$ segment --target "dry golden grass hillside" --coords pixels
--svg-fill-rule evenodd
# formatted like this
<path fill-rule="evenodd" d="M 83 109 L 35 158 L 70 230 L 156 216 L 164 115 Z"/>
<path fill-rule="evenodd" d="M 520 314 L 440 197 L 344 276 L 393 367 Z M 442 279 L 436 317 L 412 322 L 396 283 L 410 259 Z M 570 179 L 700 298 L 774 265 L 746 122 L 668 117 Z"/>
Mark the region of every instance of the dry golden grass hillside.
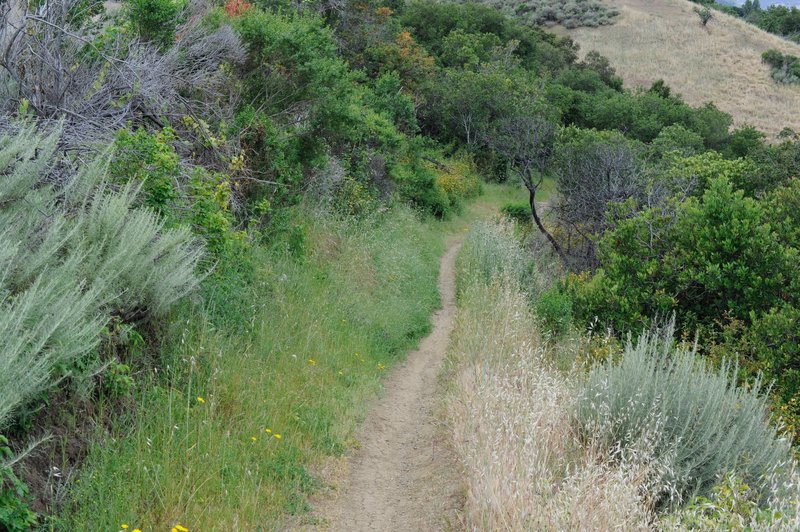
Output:
<path fill-rule="evenodd" d="M 648 86 L 661 77 L 690 104 L 697 105 L 710 101 L 733 116 L 737 125 L 748 123 L 773 136 L 787 126 L 800 131 L 800 87 L 776 84 L 770 77 L 768 67 L 761 62 L 761 53 L 771 47 L 800 57 L 800 47 L 735 18 L 715 11 L 715 16 L 704 30 L 692 9 L 697 5 L 685 0 L 607 0 L 621 11 L 616 24 L 597 28 L 555 29 L 562 34 L 568 34 L 580 44 L 582 53 L 597 50 L 608 58 L 629 87 Z"/>

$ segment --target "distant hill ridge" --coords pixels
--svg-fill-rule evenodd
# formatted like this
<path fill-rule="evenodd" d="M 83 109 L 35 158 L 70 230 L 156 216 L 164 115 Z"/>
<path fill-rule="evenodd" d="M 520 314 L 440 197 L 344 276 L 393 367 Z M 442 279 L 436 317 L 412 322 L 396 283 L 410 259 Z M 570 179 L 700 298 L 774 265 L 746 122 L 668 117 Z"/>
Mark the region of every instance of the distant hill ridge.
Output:
<path fill-rule="evenodd" d="M 766 8 L 773 5 L 781 5 L 791 7 L 800 7 L 800 0 L 761 0 L 760 4 L 762 8 Z M 744 4 L 744 0 L 717 0 L 718 3 L 727 5 L 736 6 L 740 6 Z"/>
<path fill-rule="evenodd" d="M 608 58 L 628 87 L 648 86 L 661 78 L 690 104 L 699 106 L 711 100 L 721 109 L 731 114 L 737 125 L 751 124 L 774 138 L 786 126 L 800 132 L 800 86 L 779 85 L 770 78 L 770 68 L 761 61 L 761 53 L 773 47 L 785 54 L 800 56 L 800 46 L 722 12 L 717 11 L 706 29 L 702 27 L 694 10 L 698 5 L 687 0 L 607 0 L 609 4 L 620 11 L 615 24 L 598 28 L 554 29 L 557 33 L 569 35 L 580 45 L 583 54 L 595 49 Z"/>

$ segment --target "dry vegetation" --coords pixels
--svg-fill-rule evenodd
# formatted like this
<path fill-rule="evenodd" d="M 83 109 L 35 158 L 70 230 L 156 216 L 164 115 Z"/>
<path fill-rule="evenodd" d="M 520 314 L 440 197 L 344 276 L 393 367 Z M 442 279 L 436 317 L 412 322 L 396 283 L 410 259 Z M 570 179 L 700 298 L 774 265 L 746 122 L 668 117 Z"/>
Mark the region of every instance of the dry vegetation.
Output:
<path fill-rule="evenodd" d="M 800 47 L 723 13 L 714 12 L 714 17 L 704 30 L 692 9 L 697 5 L 685 0 L 609 0 L 621 12 L 614 25 L 597 28 L 557 29 L 558 33 L 567 33 L 574 38 L 584 53 L 595 49 L 608 58 L 629 87 L 648 86 L 658 79 L 663 79 L 690 104 L 697 106 L 711 100 L 721 109 L 731 114 L 737 125 L 748 123 L 774 137 L 786 126 L 800 130 L 800 87 L 781 86 L 771 79 L 768 66 L 761 62 L 761 54 L 772 47 L 793 55 L 800 55 Z"/>
<path fill-rule="evenodd" d="M 463 467 L 466 499 L 462 521 L 468 530 L 720 530 L 798 530 L 798 477 L 788 454 L 788 444 L 767 424 L 764 397 L 731 384 L 728 370 L 708 371 L 692 352 L 674 347 L 671 328 L 626 345 L 619 363 L 597 363 L 587 372 L 581 362 L 591 345 L 607 351 L 611 344 L 576 334 L 552 337 L 531 309 L 531 297 L 541 297 L 546 275 L 526 263 L 524 250 L 511 223 L 475 223 L 459 255 L 459 303 L 449 352 L 448 411 L 454 447 Z"/>
<path fill-rule="evenodd" d="M 607 530 L 617 527 L 628 530 L 644 530 L 652 517 L 641 494 L 648 492 L 642 482 L 648 478 L 646 462 L 638 460 L 617 467 L 602 458 L 600 450 L 583 446 L 571 426 L 578 393 L 575 381 L 551 365 L 557 355 L 534 326 L 529 302 L 519 285 L 539 286 L 537 279 L 525 276 L 522 250 L 516 242 L 511 225 L 477 224 L 470 235 L 459 258 L 460 303 L 450 347 L 452 375 L 449 409 L 456 453 L 461 457 L 466 483 L 465 525 L 471 530 Z"/>

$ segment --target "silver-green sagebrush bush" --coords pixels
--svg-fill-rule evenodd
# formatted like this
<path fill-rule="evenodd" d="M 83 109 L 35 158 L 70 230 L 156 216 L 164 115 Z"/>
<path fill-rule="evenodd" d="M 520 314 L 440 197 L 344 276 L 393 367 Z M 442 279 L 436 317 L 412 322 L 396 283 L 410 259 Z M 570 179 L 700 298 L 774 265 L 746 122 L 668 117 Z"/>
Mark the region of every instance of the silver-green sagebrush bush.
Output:
<path fill-rule="evenodd" d="M 96 348 L 101 331 L 111 315 L 140 318 L 165 312 L 175 301 L 197 287 L 199 279 L 195 272 L 203 250 L 186 229 L 168 229 L 155 213 L 136 207 L 136 189 L 131 187 L 116 192 L 104 184 L 105 160 L 101 158 L 70 177 L 53 180 L 48 175 L 60 131 L 44 136 L 27 127 L 15 134 L 0 138 L 0 426 L 7 422 L 17 407 L 68 373 L 70 365 Z"/>
<path fill-rule="evenodd" d="M 620 361 L 593 367 L 578 403 L 577 416 L 580 429 L 586 439 L 609 448 L 630 449 L 645 442 L 662 465 L 659 469 L 661 492 L 656 499 L 660 508 L 674 506 L 696 495 L 709 496 L 714 486 L 722 476 L 734 472 L 760 494 L 762 502 L 770 496 L 768 479 L 790 465 L 790 445 L 768 421 L 766 398 L 760 394 L 758 383 L 749 389 L 735 385 L 735 367 L 728 364 L 717 370 L 709 370 L 692 349 L 676 347 L 673 340 L 673 326 L 660 331 L 643 334 L 636 343 L 629 342 Z"/>

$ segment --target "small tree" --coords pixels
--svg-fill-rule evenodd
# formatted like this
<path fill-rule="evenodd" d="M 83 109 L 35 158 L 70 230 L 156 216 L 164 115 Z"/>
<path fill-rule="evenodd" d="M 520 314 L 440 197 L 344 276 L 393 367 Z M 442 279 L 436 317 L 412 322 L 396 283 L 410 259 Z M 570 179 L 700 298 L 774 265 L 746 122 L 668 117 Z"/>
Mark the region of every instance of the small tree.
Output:
<path fill-rule="evenodd" d="M 643 162 L 644 146 L 637 141 L 628 139 L 619 133 L 567 128 L 561 131 L 553 164 L 559 198 L 554 206 L 561 233 L 567 235 L 566 252 L 570 257 L 573 266 L 588 268 L 596 266 L 595 238 L 608 229 L 610 220 L 607 215 L 608 206 L 624 202 L 631 198 L 641 199 L 647 187 Z"/>
<path fill-rule="evenodd" d="M 700 8 L 694 8 L 694 12 L 697 13 L 703 27 L 706 27 L 708 23 L 713 17 L 711 10 L 706 6 Z"/>
<path fill-rule="evenodd" d="M 529 192 L 529 203 L 532 217 L 539 230 L 547 239 L 562 261 L 566 263 L 566 257 L 560 245 L 544 226 L 537 211 L 535 197 L 538 190 L 542 183 L 554 151 L 556 126 L 542 114 L 532 110 L 535 106 L 520 105 L 517 112 L 498 121 L 491 133 L 489 142 L 493 149 L 506 158 L 513 170 L 517 172 Z"/>

